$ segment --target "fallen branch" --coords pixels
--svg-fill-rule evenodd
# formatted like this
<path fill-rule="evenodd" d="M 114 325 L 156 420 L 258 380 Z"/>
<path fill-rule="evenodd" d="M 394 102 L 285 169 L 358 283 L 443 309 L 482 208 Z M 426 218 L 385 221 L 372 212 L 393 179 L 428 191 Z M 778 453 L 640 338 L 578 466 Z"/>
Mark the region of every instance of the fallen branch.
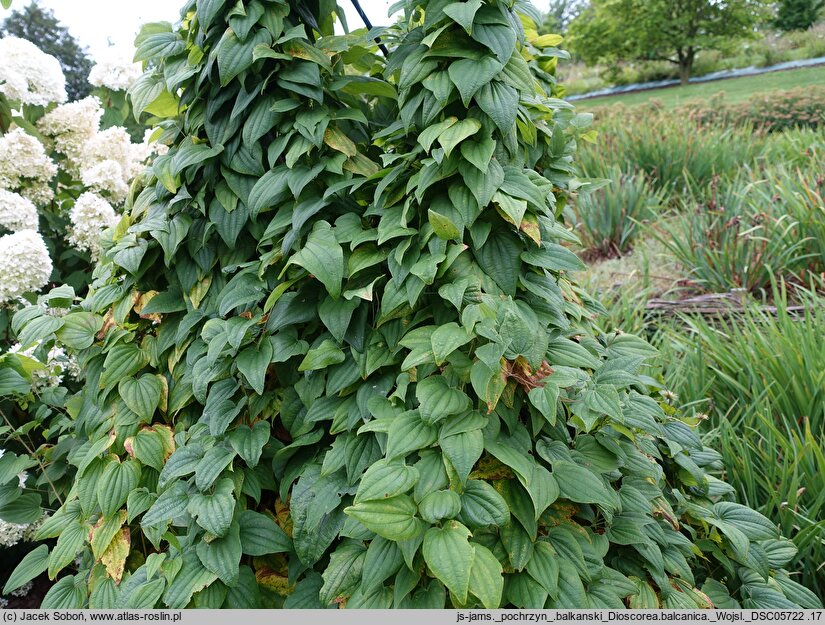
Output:
<path fill-rule="evenodd" d="M 684 313 L 707 315 L 725 315 L 741 313 L 748 309 L 757 309 L 762 312 L 774 314 L 779 310 L 776 306 L 764 305 L 755 308 L 745 292 L 739 291 L 709 294 L 692 297 L 680 300 L 651 299 L 645 306 L 646 310 L 667 315 L 674 315 Z M 787 306 L 782 309 L 790 313 L 801 312 L 805 310 L 805 306 Z"/>

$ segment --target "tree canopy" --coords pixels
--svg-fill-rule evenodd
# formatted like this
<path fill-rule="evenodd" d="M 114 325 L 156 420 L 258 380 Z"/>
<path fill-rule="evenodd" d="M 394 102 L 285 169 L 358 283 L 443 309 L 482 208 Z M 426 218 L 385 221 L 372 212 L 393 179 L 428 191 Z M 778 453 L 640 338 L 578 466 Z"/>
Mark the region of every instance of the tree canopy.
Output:
<path fill-rule="evenodd" d="M 564 33 L 567 29 L 572 21 L 585 9 L 588 4 L 586 0 L 550 0 L 547 12 L 544 14 L 542 22 L 539 26 L 539 34 Z"/>
<path fill-rule="evenodd" d="M 70 100 L 81 99 L 90 93 L 91 86 L 88 82 L 88 76 L 93 63 L 82 46 L 57 19 L 51 10 L 39 6 L 36 2 L 32 1 L 28 6 L 13 12 L 4 20 L 0 29 L 1 36 L 16 36 L 35 43 L 41 50 L 56 57 L 60 62 L 66 78 L 66 90 Z"/>
<path fill-rule="evenodd" d="M 805 30 L 811 27 L 815 23 L 825 7 L 825 0 L 782 0 L 778 3 L 775 23 L 777 27 L 785 31 L 800 30 Z"/>
<path fill-rule="evenodd" d="M 756 26 L 765 18 L 767 6 L 764 0 L 683 0 L 676 2 L 669 0 L 593 0 L 588 8 L 571 23 L 569 44 L 586 62 L 608 62 L 638 60 L 662 60 L 677 64 L 683 85 L 689 79 L 697 52 L 701 50 L 722 48 L 736 40 L 752 36 Z"/>

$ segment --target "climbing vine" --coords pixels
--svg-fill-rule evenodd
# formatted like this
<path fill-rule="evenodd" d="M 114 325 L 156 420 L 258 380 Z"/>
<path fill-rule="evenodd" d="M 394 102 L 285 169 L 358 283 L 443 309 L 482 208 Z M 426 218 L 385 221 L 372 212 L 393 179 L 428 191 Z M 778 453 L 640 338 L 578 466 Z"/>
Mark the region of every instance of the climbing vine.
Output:
<path fill-rule="evenodd" d="M 332 2 L 197 0 L 184 6 L 180 26 L 144 29 L 136 54 L 149 68 L 130 93 L 135 111 L 176 98 L 178 110 L 163 123 L 162 141 L 172 147 L 132 190 L 131 208 L 106 242 L 91 294 L 59 319 L 41 307 L 26 308 L 14 321 L 32 341 L 59 342 L 77 353 L 86 381 L 53 432 L 50 461 L 70 465 L 74 478 L 61 506 L 38 531 L 45 545 L 12 575 L 17 582 L 44 569 L 57 582 L 44 601 L 48 607 L 500 607 L 813 607 L 817 599 L 781 570 L 795 550 L 765 517 L 731 500 L 732 490 L 717 477 L 720 456 L 703 446 L 693 428 L 658 391 L 650 345 L 633 335 L 596 333 L 592 321 L 601 308 L 572 283 L 569 272 L 581 269 L 573 236 L 561 217 L 566 196 L 575 190 L 574 159 L 577 139 L 588 132 L 588 119 L 554 94 L 553 63 L 559 38 L 535 33 L 535 15 L 527 2 L 423 0 L 406 4 L 404 18 L 391 28 L 335 36 Z"/>

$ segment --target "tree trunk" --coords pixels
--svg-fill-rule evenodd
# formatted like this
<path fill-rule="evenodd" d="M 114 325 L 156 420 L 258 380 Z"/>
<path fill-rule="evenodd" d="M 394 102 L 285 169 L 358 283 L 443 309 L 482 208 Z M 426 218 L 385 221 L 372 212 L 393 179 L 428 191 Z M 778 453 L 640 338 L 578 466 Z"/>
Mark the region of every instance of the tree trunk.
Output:
<path fill-rule="evenodd" d="M 679 76 L 681 85 L 687 85 L 691 76 L 693 64 L 695 56 L 695 52 L 693 49 L 689 49 L 685 52 L 679 52 L 678 56 Z"/>

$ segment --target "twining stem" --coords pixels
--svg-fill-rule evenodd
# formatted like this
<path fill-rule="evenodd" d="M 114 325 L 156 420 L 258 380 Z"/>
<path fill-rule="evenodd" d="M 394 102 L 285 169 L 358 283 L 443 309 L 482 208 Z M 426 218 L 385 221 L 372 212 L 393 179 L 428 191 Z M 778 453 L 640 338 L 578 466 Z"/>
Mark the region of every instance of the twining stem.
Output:
<path fill-rule="evenodd" d="M 15 437 L 23 446 L 27 452 L 38 464 L 42 475 L 48 483 L 61 506 L 63 505 L 63 501 L 58 491 L 52 481 L 48 477 L 46 473 L 46 468 L 33 448 L 33 442 L 29 438 L 29 444 L 19 435 L 15 435 Z M 3 419 L 8 426 L 13 430 L 15 430 L 14 426 L 10 421 L 4 411 L 0 409 Z"/>

